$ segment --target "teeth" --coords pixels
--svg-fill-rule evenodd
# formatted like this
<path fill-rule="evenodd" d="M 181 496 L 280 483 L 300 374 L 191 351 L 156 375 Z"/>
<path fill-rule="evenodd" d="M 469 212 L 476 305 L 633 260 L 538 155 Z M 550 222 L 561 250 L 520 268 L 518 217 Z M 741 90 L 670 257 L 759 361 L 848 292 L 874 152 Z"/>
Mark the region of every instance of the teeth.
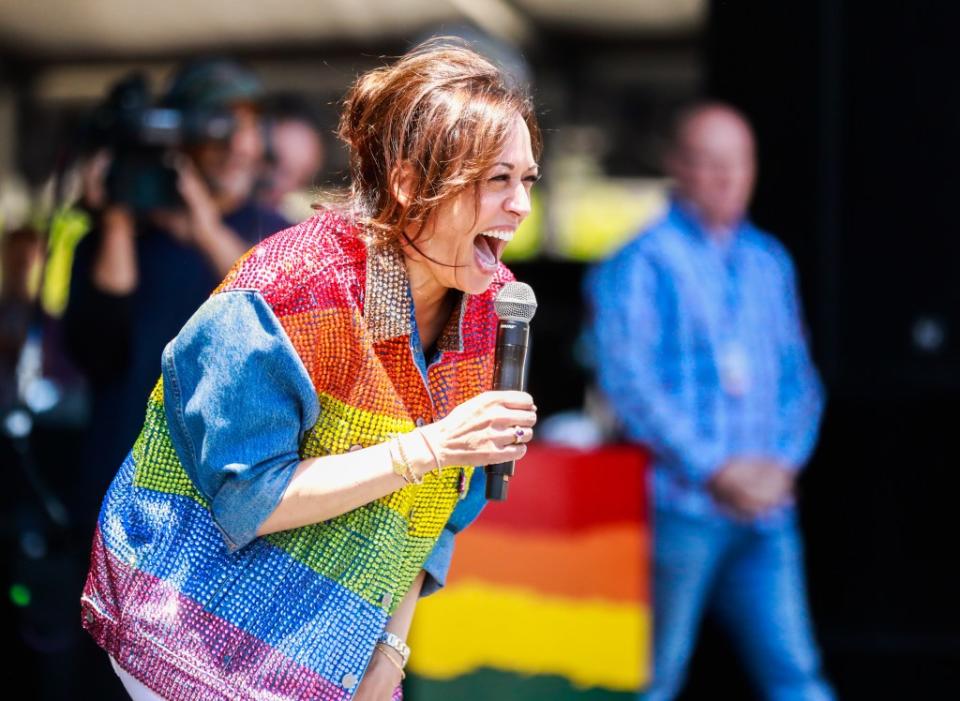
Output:
<path fill-rule="evenodd" d="M 483 231 L 479 234 L 481 235 L 502 240 L 507 242 L 511 241 L 514 235 L 514 231 L 500 230 Z"/>

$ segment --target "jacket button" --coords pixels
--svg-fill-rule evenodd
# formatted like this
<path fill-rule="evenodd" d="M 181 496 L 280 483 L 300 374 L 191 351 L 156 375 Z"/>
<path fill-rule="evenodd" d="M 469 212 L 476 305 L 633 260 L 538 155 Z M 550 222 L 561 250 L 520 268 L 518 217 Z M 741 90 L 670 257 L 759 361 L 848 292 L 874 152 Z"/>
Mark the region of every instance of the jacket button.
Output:
<path fill-rule="evenodd" d="M 342 684 L 345 689 L 351 690 L 357 685 L 358 679 L 356 675 L 352 673 L 348 673 L 342 677 Z"/>
<path fill-rule="evenodd" d="M 382 596 L 382 604 L 384 608 L 389 608 L 391 605 L 393 600 L 393 596 L 389 591 Z"/>
<path fill-rule="evenodd" d="M 420 427 L 424 426 L 426 422 L 425 421 L 422 417 L 418 417 L 415 421 L 416 427 Z"/>
<path fill-rule="evenodd" d="M 88 625 L 94 623 L 94 614 L 88 610 L 83 613 L 84 620 Z"/>
<path fill-rule="evenodd" d="M 364 447 L 363 446 L 359 444 L 355 444 L 351 446 L 350 445 L 349 452 L 355 452 L 362 449 Z"/>

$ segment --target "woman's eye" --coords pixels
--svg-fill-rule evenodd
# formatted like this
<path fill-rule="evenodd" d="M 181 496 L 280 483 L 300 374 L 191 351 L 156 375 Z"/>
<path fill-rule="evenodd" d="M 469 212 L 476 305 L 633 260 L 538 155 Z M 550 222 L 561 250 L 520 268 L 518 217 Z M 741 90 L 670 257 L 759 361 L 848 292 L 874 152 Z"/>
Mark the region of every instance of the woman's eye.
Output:
<path fill-rule="evenodd" d="M 524 182 L 531 184 L 537 183 L 542 177 L 538 174 L 534 175 L 531 175 L 524 178 Z"/>
<path fill-rule="evenodd" d="M 505 174 L 499 174 L 491 177 L 491 181 L 500 182 L 508 182 L 510 178 L 509 174 L 503 173 Z"/>

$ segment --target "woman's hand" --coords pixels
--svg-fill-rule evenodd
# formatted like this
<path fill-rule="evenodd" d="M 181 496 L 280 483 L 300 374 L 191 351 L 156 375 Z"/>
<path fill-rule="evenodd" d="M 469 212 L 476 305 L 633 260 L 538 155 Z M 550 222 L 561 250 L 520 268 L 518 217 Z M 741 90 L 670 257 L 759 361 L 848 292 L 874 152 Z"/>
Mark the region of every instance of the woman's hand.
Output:
<path fill-rule="evenodd" d="M 304 459 L 298 464 L 278 505 L 256 531 L 260 536 L 324 521 L 346 513 L 396 491 L 404 486 L 400 473 L 408 482 L 442 467 L 496 464 L 522 458 L 533 435 L 532 427 L 536 422 L 536 409 L 529 394 L 515 391 L 490 391 L 464 402 L 439 421 L 396 436 L 394 440 L 345 454 Z M 403 462 L 406 469 L 397 471 Z M 413 473 L 413 479 L 407 475 L 407 470 Z"/>
<path fill-rule="evenodd" d="M 517 460 L 524 456 L 537 419 L 536 408 L 530 394 L 518 391 L 487 391 L 459 405 L 444 418 L 420 429 L 437 451 L 437 457 L 443 467 L 454 465 L 485 465 Z"/>
<path fill-rule="evenodd" d="M 394 691 L 401 681 L 401 671 L 385 657 L 384 653 L 375 650 L 369 664 L 366 672 L 352 701 L 390 701 L 393 697 Z"/>

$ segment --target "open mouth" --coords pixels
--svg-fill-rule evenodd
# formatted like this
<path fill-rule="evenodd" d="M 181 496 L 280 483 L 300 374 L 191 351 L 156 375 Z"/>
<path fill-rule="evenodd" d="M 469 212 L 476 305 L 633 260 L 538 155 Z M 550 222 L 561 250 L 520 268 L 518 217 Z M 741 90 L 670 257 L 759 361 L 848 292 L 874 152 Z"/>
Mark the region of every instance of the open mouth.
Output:
<path fill-rule="evenodd" d="M 514 232 L 510 230 L 492 230 L 479 233 L 474 239 L 475 258 L 482 269 L 488 272 L 495 271 L 503 251 L 509 241 L 513 238 Z"/>

